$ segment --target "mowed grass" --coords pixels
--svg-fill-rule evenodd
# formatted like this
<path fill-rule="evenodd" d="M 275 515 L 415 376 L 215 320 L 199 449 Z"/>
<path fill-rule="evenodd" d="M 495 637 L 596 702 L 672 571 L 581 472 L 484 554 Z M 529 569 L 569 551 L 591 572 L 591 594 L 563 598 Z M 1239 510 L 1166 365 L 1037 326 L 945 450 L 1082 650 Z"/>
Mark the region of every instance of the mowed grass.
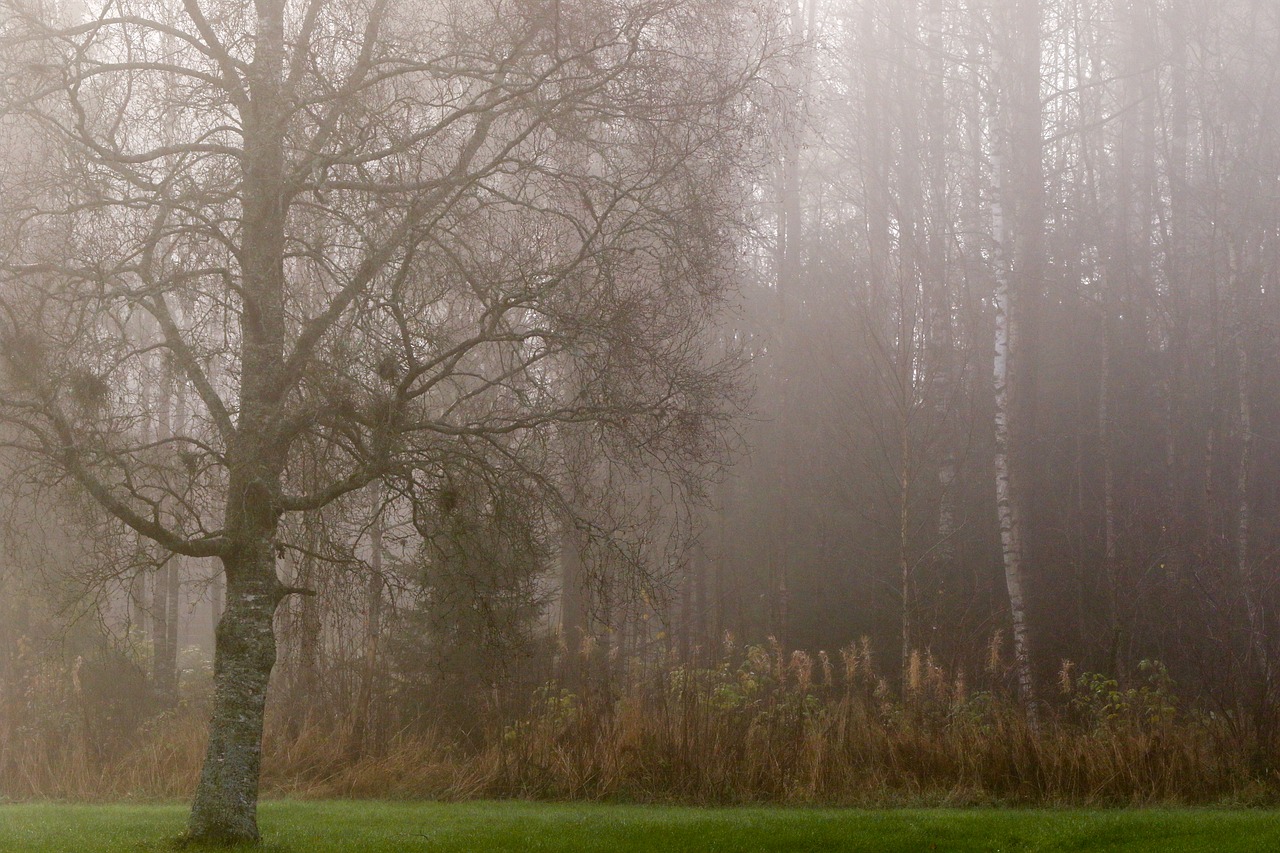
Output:
<path fill-rule="evenodd" d="M 585 804 L 542 804 L 522 802 L 418 803 L 351 801 L 276 801 L 262 804 L 260 816 L 265 853 L 445 851 L 714 851 L 877 851 L 1160 851 L 1280 851 L 1280 812 L 1206 809 L 1074 810 L 933 809 L 873 810 L 777 808 L 705 808 Z M 172 850 L 185 822 L 184 805 L 106 805 L 0 804 L 0 852 L 108 853 Z"/>

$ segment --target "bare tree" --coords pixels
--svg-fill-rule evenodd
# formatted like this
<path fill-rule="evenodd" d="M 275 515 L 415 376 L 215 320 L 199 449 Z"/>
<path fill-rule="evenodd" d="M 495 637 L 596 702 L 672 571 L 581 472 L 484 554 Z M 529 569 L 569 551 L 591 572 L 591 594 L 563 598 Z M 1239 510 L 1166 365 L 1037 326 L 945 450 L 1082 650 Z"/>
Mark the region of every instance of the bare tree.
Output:
<path fill-rule="evenodd" d="M 63 156 L 28 168 L 37 192 L 11 214 L 14 235 L 0 260 L 4 384 L 0 407 L 16 447 L 72 480 L 117 520 L 175 555 L 219 558 L 226 576 L 225 609 L 217 628 L 214 700 L 207 756 L 188 827 L 192 839 L 254 841 L 263 713 L 276 648 L 271 618 L 285 596 L 309 592 L 281 582 L 275 561 L 291 547 L 281 518 L 351 499 L 376 480 L 406 504 L 436 499 L 450 464 L 553 486 L 545 471 L 558 424 L 590 424 L 600 442 L 676 468 L 714 452 L 733 366 L 703 358 L 701 329 L 724 299 L 741 164 L 750 162 L 750 88 L 770 47 L 766 24 L 716 0 L 639 0 L 603 7 L 586 4 L 241 1 L 107 2 L 81 20 L 57 22 L 23 0 L 5 0 L 4 44 L 39 48 L 50 60 L 17 68 L 5 81 L 3 109 L 38 128 Z M 158 351 L 194 392 L 184 428 L 153 439 L 143 427 L 154 416 L 149 371 Z M 325 460 L 322 482 L 292 476 L 308 457 Z"/>

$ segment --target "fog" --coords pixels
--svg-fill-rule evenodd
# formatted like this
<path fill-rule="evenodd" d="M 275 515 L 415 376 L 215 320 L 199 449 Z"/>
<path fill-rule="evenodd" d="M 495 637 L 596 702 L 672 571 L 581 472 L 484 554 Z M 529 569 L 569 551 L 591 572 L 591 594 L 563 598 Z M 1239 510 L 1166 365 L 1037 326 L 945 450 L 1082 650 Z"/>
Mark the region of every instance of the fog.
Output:
<path fill-rule="evenodd" d="M 196 796 L 192 834 L 255 839 L 259 782 L 342 793 L 403 793 L 370 763 L 398 753 L 451 766 L 416 781 L 418 794 L 600 792 L 549 757 L 536 775 L 464 759 L 525 743 L 625 743 L 626 718 L 666 691 L 704 683 L 709 710 L 759 708 L 759 683 L 829 701 L 907 708 L 927 692 L 947 716 L 981 692 L 1031 733 L 1129 712 L 1079 698 L 1093 688 L 1161 697 L 1145 722 L 1187 710 L 1230 721 L 1241 753 L 1277 749 L 1280 492 L 1280 7 L 1263 0 L 650 0 L 133 2 L 86 4 L 0 0 L 0 426 L 5 546 L 0 571 L 0 796 Z M 609 722 L 534 738 L 538 726 L 581 720 L 588 706 Z"/>

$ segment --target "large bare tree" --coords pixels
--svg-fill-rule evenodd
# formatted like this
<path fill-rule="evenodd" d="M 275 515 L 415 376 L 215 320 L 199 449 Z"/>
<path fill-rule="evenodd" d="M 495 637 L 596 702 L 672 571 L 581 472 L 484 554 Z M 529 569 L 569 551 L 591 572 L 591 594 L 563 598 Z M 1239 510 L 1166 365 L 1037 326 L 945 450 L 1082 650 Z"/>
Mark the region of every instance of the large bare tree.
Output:
<path fill-rule="evenodd" d="M 6 201 L 0 299 L 4 378 L 0 405 L 10 444 L 79 486 L 124 526 L 177 555 L 220 559 L 226 578 L 225 610 L 217 628 L 211 738 L 188 829 L 193 840 L 255 840 L 261 735 L 268 680 L 276 654 L 272 615 L 291 589 L 277 576 L 276 558 L 292 546 L 281 518 L 341 501 L 379 480 L 403 501 L 445 500 L 451 465 L 551 485 L 556 427 L 585 423 L 606 448 L 625 447 L 659 465 L 682 466 L 711 451 L 733 371 L 703 352 L 704 327 L 725 296 L 739 170 L 751 143 L 749 91 L 770 48 L 764 20 L 721 0 L 627 0 L 617 3 L 354 0 L 110 0 L 58 18 L 42 4 L 3 0 L 3 49 L 32 59 L 5 69 L 3 111 L 36 130 L 55 155 L 21 165 L 23 192 Z M 155 387 L 171 374 L 188 404 L 184 422 L 158 431 Z"/>

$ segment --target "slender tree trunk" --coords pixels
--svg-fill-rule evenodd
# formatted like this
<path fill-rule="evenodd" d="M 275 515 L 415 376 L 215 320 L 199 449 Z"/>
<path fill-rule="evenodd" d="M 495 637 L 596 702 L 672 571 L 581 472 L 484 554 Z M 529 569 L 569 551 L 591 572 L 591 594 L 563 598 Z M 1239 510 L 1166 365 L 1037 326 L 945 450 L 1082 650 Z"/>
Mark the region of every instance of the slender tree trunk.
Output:
<path fill-rule="evenodd" d="M 1237 570 L 1246 611 L 1249 641 L 1260 683 L 1261 707 L 1264 713 L 1272 698 L 1274 683 L 1269 643 L 1262 603 L 1263 589 L 1250 548 L 1253 510 L 1251 495 L 1253 460 L 1253 401 L 1250 386 L 1251 367 L 1247 341 L 1246 302 L 1241 290 L 1238 258 L 1234 250 L 1229 249 L 1228 289 L 1231 296 L 1234 316 L 1233 335 L 1236 375 L 1236 399 L 1239 434 L 1239 450 L 1235 480 L 1235 543 Z"/>
<path fill-rule="evenodd" d="M 145 598 L 145 590 L 146 575 L 145 571 L 139 571 L 130 578 L 129 589 L 129 616 L 131 629 L 140 632 L 143 637 L 149 636 L 148 632 L 149 628 L 148 611 Z"/>
<path fill-rule="evenodd" d="M 370 571 L 366 583 L 366 612 L 364 646 L 364 662 L 352 736 L 353 757 L 365 756 L 375 749 L 378 728 L 377 699 L 377 686 L 380 663 L 380 642 L 382 631 L 383 594 L 385 581 L 382 568 L 383 535 L 381 511 L 381 489 L 375 488 L 373 501 L 375 514 L 370 531 L 371 548 Z"/>
<path fill-rule="evenodd" d="M 1103 282 L 1103 310 L 1100 339 L 1101 345 L 1100 382 L 1098 400 L 1099 449 L 1103 468 L 1103 566 L 1107 583 L 1107 598 L 1110 635 L 1109 640 L 1109 658 L 1110 672 L 1119 678 L 1119 658 L 1121 629 L 1120 602 L 1122 595 L 1118 570 L 1117 528 L 1115 517 L 1115 485 L 1112 426 L 1112 399 L 1113 383 L 1111 331 L 1108 289 L 1111 281 L 1104 275 Z"/>
<path fill-rule="evenodd" d="M 902 606 L 901 614 L 902 670 L 904 681 L 914 645 L 915 597 L 915 587 L 909 550 L 910 528 L 911 448 L 909 420 L 901 423 L 900 444 L 900 457 L 898 461 L 898 521 L 896 535 L 901 588 Z"/>
<path fill-rule="evenodd" d="M 183 633 L 182 614 L 182 579 L 186 558 L 175 554 L 169 560 L 167 576 L 167 635 L 166 646 L 171 656 L 172 672 L 171 691 L 175 702 L 178 695 L 178 659 L 182 646 Z M 188 414 L 185 384 L 179 379 L 170 363 L 165 388 L 172 388 L 173 400 L 171 436 L 186 435 Z M 176 445 L 169 452 L 178 453 Z"/>
<path fill-rule="evenodd" d="M 291 689 L 292 706 L 289 715 L 289 724 L 296 732 L 317 716 L 324 718 L 327 703 L 322 701 L 320 674 L 320 647 L 321 621 L 317 596 L 303 596 L 297 608 L 292 638 L 296 649 L 296 668 Z M 306 553 L 298 560 L 295 577 L 297 585 L 304 588 L 315 588 L 317 581 L 315 574 L 315 558 Z M 307 545 L 313 553 L 318 550 L 319 544 L 313 525 L 309 519 L 303 521 Z"/>
<path fill-rule="evenodd" d="M 991 212 L 996 274 L 994 366 L 997 512 L 1011 616 L 1017 682 L 1030 728 L 1038 729 L 1039 717 L 1034 678 L 1031 631 L 1028 620 L 1024 558 L 1022 458 L 1026 424 L 1034 407 L 1025 384 L 1031 373 L 1027 366 L 1020 328 L 1027 306 L 1034 302 L 1039 285 L 1043 204 L 1040 78 L 1040 17 L 1038 0 L 1015 0 L 1002 26 L 996 26 L 995 56 L 997 85 L 996 126 L 1001 131 L 993 144 L 993 175 L 995 183 Z"/>
<path fill-rule="evenodd" d="M 708 635 L 709 613 L 707 590 L 707 576 L 709 568 L 708 556 L 704 547 L 699 547 L 696 551 L 693 564 L 693 582 L 694 586 L 692 606 L 692 626 L 695 663 L 701 666 L 707 666 L 711 663 L 708 656 L 710 640 Z"/>
<path fill-rule="evenodd" d="M 1190 256 L 1189 247 L 1192 237 L 1188 226 L 1188 137 L 1187 44 L 1185 30 L 1188 15 L 1186 5 L 1180 0 L 1175 0 L 1169 16 L 1172 53 L 1170 80 L 1171 109 L 1168 148 L 1169 217 L 1165 245 L 1165 253 L 1172 321 L 1170 336 L 1171 363 L 1167 401 L 1165 466 L 1167 479 L 1165 521 L 1162 527 L 1162 546 L 1168 573 L 1177 589 L 1185 583 L 1187 566 L 1186 551 L 1192 540 L 1187 531 L 1194 520 L 1186 493 L 1183 435 L 1188 412 L 1187 391 L 1191 337 Z"/>
<path fill-rule="evenodd" d="M 560 543 L 560 631 L 564 649 L 558 678 L 571 689 L 578 690 L 583 687 L 589 663 L 585 658 L 584 642 L 588 631 L 591 608 L 590 593 L 583 561 L 581 535 L 567 517 L 562 524 Z"/>
<path fill-rule="evenodd" d="M 680 599 L 677 654 L 679 666 L 690 666 L 693 655 L 693 633 L 695 620 L 694 601 L 695 575 L 698 569 L 691 556 L 686 564 L 680 586 Z"/>
<path fill-rule="evenodd" d="M 176 629 L 177 611 L 173 588 L 173 577 L 178 559 L 178 555 L 172 555 L 153 573 L 152 600 L 152 678 L 156 696 L 163 706 L 172 706 L 176 701 Z M 158 441 L 166 441 L 173 437 L 172 399 L 171 394 L 173 386 L 172 376 L 167 364 L 160 367 L 163 372 L 156 395 L 156 413 L 155 436 Z"/>
<path fill-rule="evenodd" d="M 165 645 L 169 658 L 167 675 L 169 692 L 172 701 L 176 702 L 178 697 L 178 659 L 181 646 L 181 570 L 185 558 L 175 554 L 170 559 L 166 568 L 166 598 L 167 612 L 166 623 L 167 633 Z"/>
<path fill-rule="evenodd" d="M 152 665 L 152 682 L 156 697 L 163 706 L 171 705 L 174 698 L 172 686 L 175 663 L 169 644 L 170 639 L 168 594 L 170 585 L 168 579 L 175 556 L 170 556 L 169 560 L 152 574 L 151 617 Z"/>
<path fill-rule="evenodd" d="M 777 610 L 777 623 L 776 638 L 786 649 L 790 641 L 790 594 L 787 583 L 785 567 L 780 572 L 777 590 L 778 605 Z"/>
<path fill-rule="evenodd" d="M 804 121 L 803 102 L 808 93 L 807 65 L 807 40 L 812 37 L 813 21 L 817 0 L 790 0 L 790 35 L 798 53 L 791 68 L 790 83 L 801 99 L 801 108 L 791 117 L 789 126 L 783 130 L 783 149 L 779 172 L 779 196 L 777 230 L 777 296 L 779 325 L 786 325 L 789 321 L 789 300 L 795 299 L 792 291 L 797 288 L 801 261 L 801 147 Z M 806 22 L 806 5 L 809 17 Z"/>
<path fill-rule="evenodd" d="M 891 246 L 889 214 L 891 202 L 886 172 L 891 161 L 884 138 L 886 134 L 883 83 L 878 56 L 879 26 L 877 19 L 879 0 L 869 0 L 865 3 L 861 28 L 863 85 L 864 119 L 861 129 L 861 145 L 860 172 L 863 176 L 863 202 L 865 207 L 868 276 L 872 292 L 878 292 L 887 285 Z"/>
<path fill-rule="evenodd" d="M 949 164 L 950 141 L 953 130 L 947 102 L 948 53 L 944 38 L 947 16 L 943 0 L 929 0 L 923 11 L 922 27 L 924 40 L 921 62 L 926 72 L 921 99 L 924 124 L 927 200 L 922 214 L 926 217 L 923 242 L 922 311 L 928 340 L 925 347 L 927 386 L 923 392 L 932 396 L 928 410 L 941 453 L 936 471 L 938 503 L 933 565 L 942 567 L 953 561 L 957 498 L 955 487 L 960 458 L 952 442 L 953 428 L 949 426 L 961 404 L 966 343 L 959 338 L 957 293 L 953 293 L 948 250 L 960 225 L 951 225 L 954 212 L 951 190 L 953 180 Z"/>
<path fill-rule="evenodd" d="M 996 404 L 995 427 L 996 452 L 995 456 L 997 512 L 1006 584 L 1010 604 L 1016 671 L 1020 695 L 1025 705 L 1029 722 L 1035 727 L 1038 721 L 1031 661 L 1031 641 L 1026 610 L 1020 506 L 1017 498 L 1018 484 L 1011 458 L 1013 445 L 1011 425 L 1013 376 L 1010 366 L 1010 355 L 1016 348 L 1016 326 L 1010 310 L 1011 294 L 1007 264 L 1001 260 L 997 265 L 995 304 L 996 317 L 994 375 Z M 992 213 L 997 245 L 1004 243 L 1003 214 L 997 202 Z"/>
<path fill-rule="evenodd" d="M 719 483 L 715 510 L 716 538 L 716 551 L 712 577 L 709 663 L 716 663 L 723 654 L 726 634 L 737 624 L 730 621 L 730 610 L 728 600 L 727 568 L 730 563 L 730 542 L 729 529 L 731 486 L 727 478 Z"/>

